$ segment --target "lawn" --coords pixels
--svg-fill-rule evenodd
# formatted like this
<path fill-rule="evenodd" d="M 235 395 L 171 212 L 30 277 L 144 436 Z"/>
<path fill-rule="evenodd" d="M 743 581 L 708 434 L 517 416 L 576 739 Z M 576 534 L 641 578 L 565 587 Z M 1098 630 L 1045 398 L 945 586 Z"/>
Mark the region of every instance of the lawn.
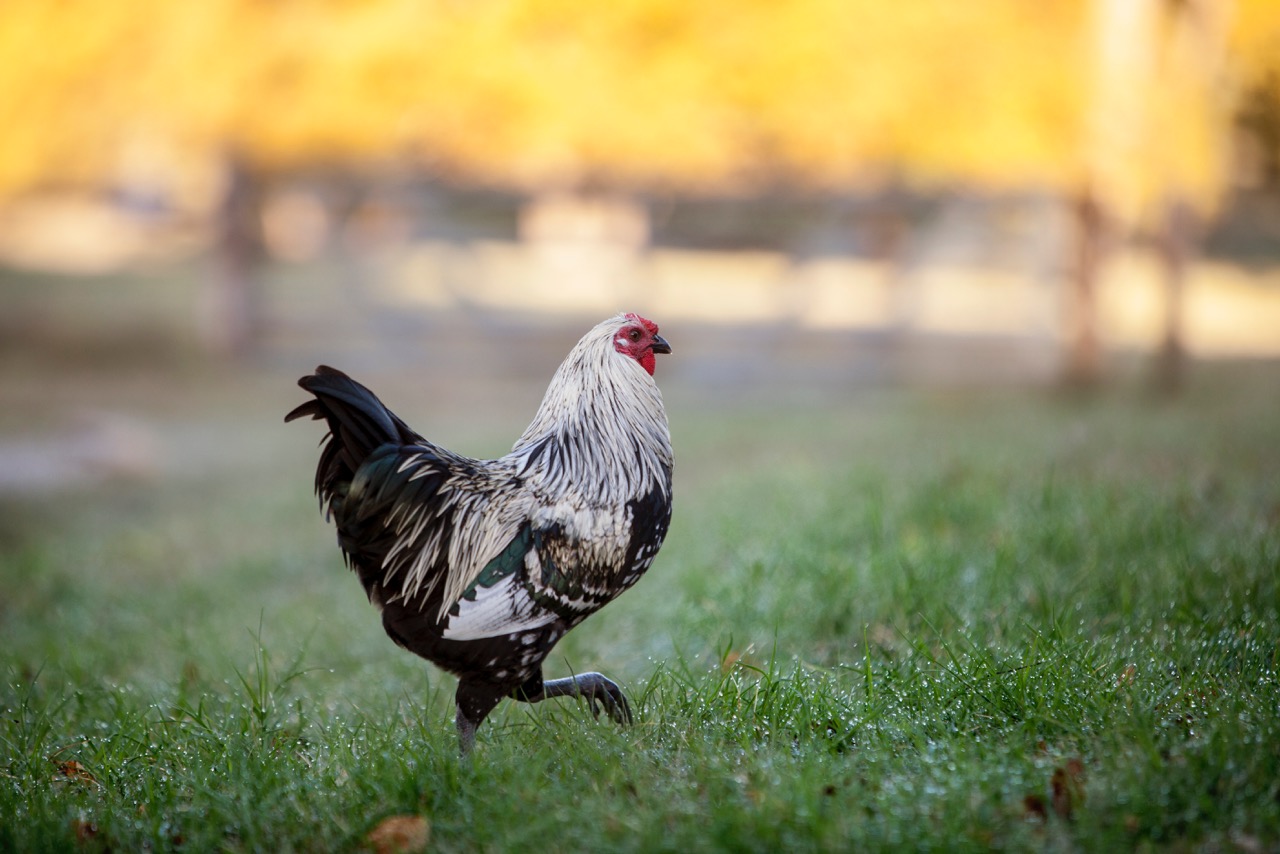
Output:
<path fill-rule="evenodd" d="M 170 432 L 224 451 L 213 463 L 164 476 L 6 502 L 0 568 L 0 850 L 352 850 L 388 816 L 417 815 L 430 822 L 430 850 L 785 850 L 1148 849 L 1273 850 L 1280 846 L 1280 381 L 1274 365 L 1200 367 L 1182 399 L 1161 403 L 1125 387 L 1085 400 L 1029 391 L 874 391 L 756 396 L 713 404 L 695 388 L 675 387 L 667 397 L 677 456 L 675 521 L 667 545 L 644 581 L 566 638 L 548 661 L 548 676 L 600 669 L 630 691 L 638 721 L 624 730 L 573 702 L 501 706 L 482 728 L 474 756 L 460 760 L 452 723 L 452 679 L 393 646 L 341 560 L 309 492 L 319 426 L 277 423 L 299 395 L 279 366 L 250 380 L 177 364 L 148 392 L 135 390 Z M 458 451 L 497 453 L 523 426 L 515 415 L 449 428 Z M 425 406 L 410 419 L 431 435 Z"/>

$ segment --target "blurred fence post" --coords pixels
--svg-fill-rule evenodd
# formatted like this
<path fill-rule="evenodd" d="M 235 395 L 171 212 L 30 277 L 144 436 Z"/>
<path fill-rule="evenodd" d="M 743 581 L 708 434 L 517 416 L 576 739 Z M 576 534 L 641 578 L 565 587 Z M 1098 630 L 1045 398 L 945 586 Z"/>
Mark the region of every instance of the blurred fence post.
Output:
<path fill-rule="evenodd" d="M 1100 381 L 1102 370 L 1101 349 L 1098 328 L 1098 306 L 1097 289 L 1105 236 L 1105 220 L 1101 206 L 1087 187 L 1077 193 L 1073 200 L 1075 232 L 1075 253 L 1071 270 L 1068 348 L 1064 378 L 1067 385 L 1077 388 L 1091 388 Z"/>
<path fill-rule="evenodd" d="M 1186 352 L 1183 337 L 1185 286 L 1187 272 L 1198 236 L 1199 222 L 1194 210 L 1184 200 L 1178 199 L 1169 203 L 1161 230 L 1159 245 L 1164 291 L 1164 320 L 1161 344 L 1155 360 L 1154 383 L 1157 392 L 1173 394 L 1180 390 L 1185 376 Z"/>
<path fill-rule="evenodd" d="M 912 229 L 911 198 L 896 174 L 873 199 L 867 234 L 869 256 L 883 267 L 884 287 L 887 291 L 890 309 L 887 333 L 888 360 L 891 372 L 897 380 L 904 380 L 911 372 L 911 340 L 920 310 L 919 294 L 908 272 L 908 244 Z"/>
<path fill-rule="evenodd" d="M 264 244 L 261 213 L 263 200 L 261 181 L 241 156 L 233 154 L 226 158 L 226 189 L 218 214 L 218 232 L 213 269 L 203 284 L 204 291 L 200 300 L 198 324 L 204 346 L 210 352 L 225 359 L 244 356 L 252 349 L 261 330 L 261 284 L 259 276 L 264 256 Z"/>

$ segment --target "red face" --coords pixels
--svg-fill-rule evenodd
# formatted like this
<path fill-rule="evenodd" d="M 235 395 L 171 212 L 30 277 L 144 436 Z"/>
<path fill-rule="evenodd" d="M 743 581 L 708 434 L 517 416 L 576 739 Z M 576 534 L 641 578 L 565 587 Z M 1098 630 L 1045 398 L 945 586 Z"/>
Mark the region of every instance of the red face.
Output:
<path fill-rule="evenodd" d="M 660 353 L 666 354 L 671 352 L 670 346 L 658 333 L 658 328 L 656 324 L 631 312 L 625 316 L 625 321 L 614 334 L 614 344 L 617 351 L 636 360 L 650 375 L 654 375 L 655 363 L 655 354 Z"/>

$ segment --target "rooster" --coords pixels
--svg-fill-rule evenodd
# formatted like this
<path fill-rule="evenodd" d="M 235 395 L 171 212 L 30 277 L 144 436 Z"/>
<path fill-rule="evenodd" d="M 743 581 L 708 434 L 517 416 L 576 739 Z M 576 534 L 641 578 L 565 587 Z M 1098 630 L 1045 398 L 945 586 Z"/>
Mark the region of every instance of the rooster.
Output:
<path fill-rule="evenodd" d="M 585 698 L 597 716 L 601 706 L 619 723 L 630 723 L 632 711 L 620 687 L 597 672 L 544 681 L 541 665 L 555 644 L 571 629 L 636 582 L 649 567 L 664 540 L 671 516 L 673 455 L 662 397 L 654 380 L 655 355 L 672 352 L 652 321 L 627 313 L 599 323 L 581 339 L 555 373 L 535 417 L 507 455 L 494 460 L 470 459 L 423 439 L 381 403 L 373 393 L 340 371 L 322 365 L 298 384 L 315 397 L 288 413 L 286 422 L 305 416 L 326 420 L 329 430 L 315 475 L 315 490 L 337 528 L 340 549 L 382 616 L 383 628 L 395 643 L 457 675 L 456 725 L 462 753 L 471 751 L 478 726 L 505 696 L 531 704 L 562 695 Z"/>

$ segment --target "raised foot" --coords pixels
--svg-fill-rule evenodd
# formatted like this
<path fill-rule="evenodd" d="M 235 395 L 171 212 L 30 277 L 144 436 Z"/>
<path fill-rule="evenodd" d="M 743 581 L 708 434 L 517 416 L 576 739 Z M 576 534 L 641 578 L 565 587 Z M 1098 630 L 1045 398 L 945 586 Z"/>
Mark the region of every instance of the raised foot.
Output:
<path fill-rule="evenodd" d="M 633 717 L 629 704 L 621 688 L 615 683 L 598 672 L 588 672 L 572 677 L 544 681 L 542 696 L 533 701 L 549 698 L 568 696 L 581 697 L 586 699 L 593 714 L 598 717 L 602 706 L 614 721 L 621 724 L 632 724 Z"/>
<path fill-rule="evenodd" d="M 598 672 L 588 672 L 573 677 L 544 681 L 538 673 L 522 686 L 505 694 L 502 689 L 488 683 L 461 681 L 458 686 L 456 724 L 462 756 L 469 754 L 475 745 L 476 730 L 504 695 L 523 702 L 537 703 L 549 698 L 571 696 L 585 699 L 594 715 L 598 716 L 602 706 L 613 720 L 621 724 L 633 723 L 633 715 L 621 687 Z"/>

